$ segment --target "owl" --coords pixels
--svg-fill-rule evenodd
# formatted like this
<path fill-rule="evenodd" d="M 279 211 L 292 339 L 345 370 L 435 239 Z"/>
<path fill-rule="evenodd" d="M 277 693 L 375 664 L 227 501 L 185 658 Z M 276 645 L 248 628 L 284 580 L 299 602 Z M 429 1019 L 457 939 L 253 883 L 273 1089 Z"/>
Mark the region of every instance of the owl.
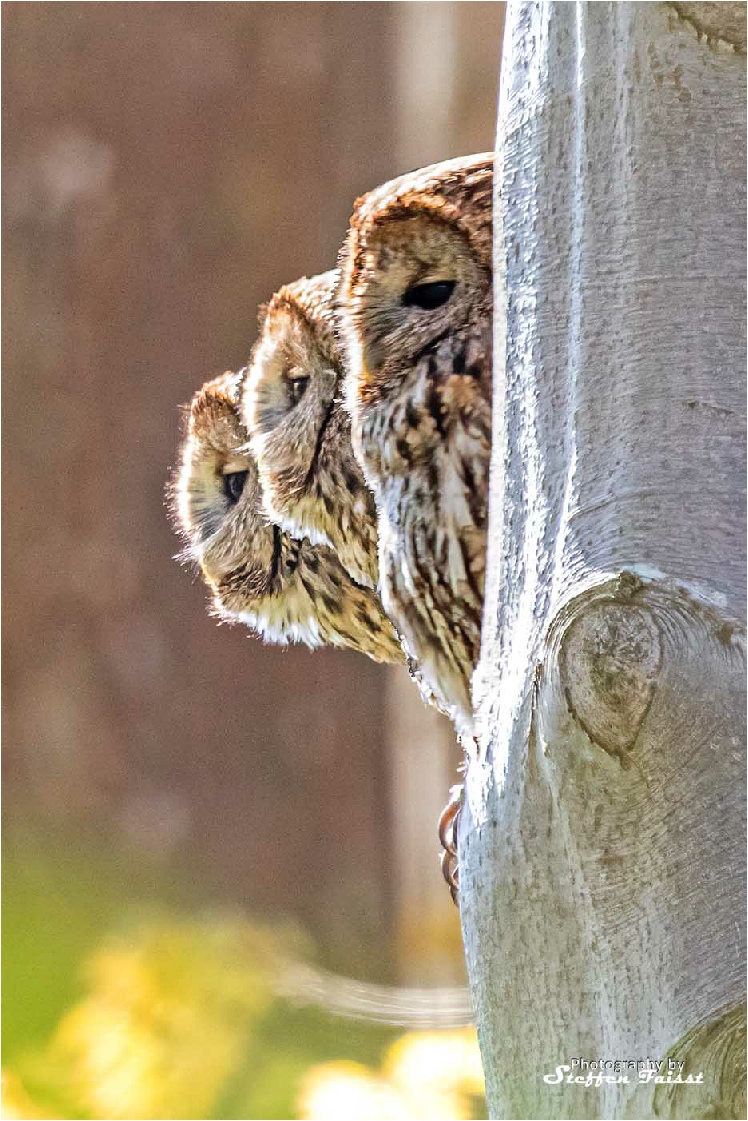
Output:
<path fill-rule="evenodd" d="M 187 543 L 184 557 L 197 561 L 213 594 L 215 612 L 224 619 L 242 622 L 273 643 L 301 642 L 311 647 L 330 645 L 358 650 L 377 661 L 402 662 L 403 652 L 375 591 L 352 581 L 332 550 L 292 536 L 271 522 L 263 511 L 258 472 L 238 410 L 245 372 L 225 374 L 207 383 L 193 398 L 181 464 L 174 488 L 175 520 Z"/>
<path fill-rule="evenodd" d="M 334 296 L 339 275 L 333 271 L 310 278 L 304 278 L 281 288 L 261 311 L 260 335 L 251 358 L 242 401 L 242 412 L 257 460 L 266 508 L 271 518 L 290 533 L 332 546 L 353 579 L 372 588 L 377 584 L 376 508 L 351 445 L 350 419 L 342 400 L 342 362 L 334 330 Z"/>
<path fill-rule="evenodd" d="M 464 743 L 472 734 L 471 678 L 479 654 L 484 587 L 491 418 L 492 360 L 492 225 L 493 153 L 433 165 L 383 185 L 357 201 L 340 258 L 337 316 L 346 363 L 345 396 L 351 417 L 353 447 L 375 499 L 378 515 L 380 586 L 383 604 L 440 707 L 449 713 Z"/>

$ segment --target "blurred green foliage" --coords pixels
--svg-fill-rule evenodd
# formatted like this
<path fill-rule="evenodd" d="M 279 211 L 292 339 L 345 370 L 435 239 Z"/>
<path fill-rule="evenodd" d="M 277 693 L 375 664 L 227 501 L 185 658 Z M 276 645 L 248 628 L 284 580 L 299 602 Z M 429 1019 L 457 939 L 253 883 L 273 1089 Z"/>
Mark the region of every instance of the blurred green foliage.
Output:
<path fill-rule="evenodd" d="M 352 1120 L 386 1110 L 386 1117 L 419 1117 L 426 1101 L 433 1116 L 481 1116 L 480 1075 L 473 1033 L 406 1033 L 388 1027 L 333 1018 L 320 1008 L 296 1007 L 276 995 L 275 986 L 284 958 L 310 958 L 306 937 L 292 927 L 263 927 L 244 916 L 203 910 L 190 903 L 189 893 L 146 868 L 134 884 L 131 867 L 114 853 L 91 852 L 83 842 L 45 846 L 16 835 L 6 841 L 4 864 L 3 948 L 4 1113 L 5 1117 L 110 1118 L 273 1118 L 316 1117 L 318 1108 Z"/>

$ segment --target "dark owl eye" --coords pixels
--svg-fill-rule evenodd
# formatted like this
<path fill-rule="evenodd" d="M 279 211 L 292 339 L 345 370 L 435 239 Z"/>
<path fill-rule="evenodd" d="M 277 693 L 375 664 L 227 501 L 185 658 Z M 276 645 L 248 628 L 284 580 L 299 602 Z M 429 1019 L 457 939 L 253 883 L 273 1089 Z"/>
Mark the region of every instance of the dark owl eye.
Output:
<path fill-rule="evenodd" d="M 403 295 L 402 300 L 403 305 L 407 307 L 417 307 L 423 310 L 434 310 L 444 305 L 449 300 L 455 287 L 455 281 L 447 280 L 415 285 L 407 289 Z"/>
<path fill-rule="evenodd" d="M 298 404 L 306 391 L 309 383 L 309 376 L 303 376 L 297 378 L 289 379 L 289 393 L 291 401 L 294 406 Z"/>
<path fill-rule="evenodd" d="M 245 470 L 236 472 L 227 473 L 223 475 L 223 491 L 230 504 L 233 505 L 237 503 L 242 494 L 247 477 L 249 471 Z"/>

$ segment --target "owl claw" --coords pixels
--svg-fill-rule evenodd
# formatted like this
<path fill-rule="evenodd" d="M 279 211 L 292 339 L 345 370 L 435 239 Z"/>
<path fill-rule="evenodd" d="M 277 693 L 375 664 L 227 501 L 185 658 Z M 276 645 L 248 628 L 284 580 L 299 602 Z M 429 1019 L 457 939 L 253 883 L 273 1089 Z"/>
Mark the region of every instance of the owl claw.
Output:
<path fill-rule="evenodd" d="M 453 902 L 456 906 L 459 906 L 458 897 L 458 891 L 459 869 L 457 862 L 456 857 L 446 851 L 441 858 L 441 867 L 443 876 L 450 890 L 450 894 Z"/>
<path fill-rule="evenodd" d="M 456 856 L 456 841 L 455 828 L 461 803 L 462 787 L 454 787 L 450 793 L 450 800 L 440 816 L 438 824 L 439 839 L 446 855 Z"/>
<path fill-rule="evenodd" d="M 450 800 L 440 816 L 438 828 L 440 842 L 444 851 L 441 857 L 441 867 L 443 876 L 449 887 L 453 902 L 458 905 L 458 892 L 459 870 L 457 854 L 457 832 L 464 791 L 463 786 L 454 786 L 450 792 Z"/>

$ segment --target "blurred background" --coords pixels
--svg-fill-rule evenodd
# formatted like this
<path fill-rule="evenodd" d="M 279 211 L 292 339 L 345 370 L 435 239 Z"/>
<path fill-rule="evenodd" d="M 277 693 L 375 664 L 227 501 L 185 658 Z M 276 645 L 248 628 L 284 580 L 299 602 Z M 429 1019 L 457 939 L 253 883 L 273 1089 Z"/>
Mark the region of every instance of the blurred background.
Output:
<path fill-rule="evenodd" d="M 238 627 L 216 626 L 200 582 L 172 560 L 179 547 L 164 509 L 164 489 L 183 427 L 179 408 L 208 377 L 245 363 L 255 337 L 256 309 L 282 283 L 332 267 L 355 196 L 387 179 L 428 162 L 493 148 L 504 5 L 500 3 L 63 3 L 2 6 L 4 635 L 3 964 L 4 1112 L 7 1117 L 114 1118 L 485 1117 L 474 1034 L 458 1027 L 460 997 L 433 991 L 464 984 L 458 915 L 439 873 L 436 821 L 461 758 L 448 725 L 425 709 L 405 672 L 380 667 L 353 653 L 267 647 Z"/>

